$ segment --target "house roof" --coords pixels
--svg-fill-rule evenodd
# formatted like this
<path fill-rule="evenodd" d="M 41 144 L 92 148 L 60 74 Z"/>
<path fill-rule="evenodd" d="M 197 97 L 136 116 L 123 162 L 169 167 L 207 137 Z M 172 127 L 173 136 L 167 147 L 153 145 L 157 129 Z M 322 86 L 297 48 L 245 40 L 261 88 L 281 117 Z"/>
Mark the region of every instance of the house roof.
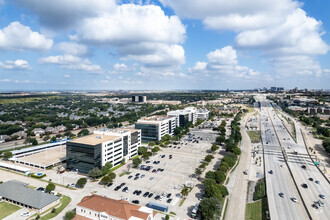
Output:
<path fill-rule="evenodd" d="M 39 191 L 32 189 L 27 187 L 28 184 L 19 181 L 11 180 L 0 184 L 0 197 L 4 197 L 11 200 L 30 206 L 37 209 L 40 209 L 59 199 L 57 196 Z"/>
<path fill-rule="evenodd" d="M 141 210 L 141 206 L 131 204 L 124 200 L 116 200 L 109 198 L 97 195 L 93 194 L 95 195 L 84 197 L 82 200 L 78 205 L 78 206 L 83 207 L 99 212 L 104 212 L 111 216 L 112 216 L 123 219 L 129 219 L 132 217 L 136 217 L 142 219 L 147 219 L 147 218 L 152 212 L 150 213 L 142 211 Z"/>

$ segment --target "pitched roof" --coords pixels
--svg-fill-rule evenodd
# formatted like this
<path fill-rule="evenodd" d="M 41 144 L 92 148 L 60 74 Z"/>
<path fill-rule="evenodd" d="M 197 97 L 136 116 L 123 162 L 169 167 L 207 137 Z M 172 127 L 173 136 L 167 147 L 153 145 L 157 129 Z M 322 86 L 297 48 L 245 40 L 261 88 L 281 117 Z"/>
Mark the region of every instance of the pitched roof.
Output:
<path fill-rule="evenodd" d="M 0 197 L 4 197 L 12 200 L 32 207 L 38 209 L 40 209 L 59 199 L 57 196 L 39 191 L 27 187 L 27 185 L 29 185 L 23 182 L 12 180 L 13 181 L 8 181 L 1 184 L 0 185 Z"/>
<path fill-rule="evenodd" d="M 83 207 L 100 212 L 104 212 L 108 214 L 109 215 L 117 217 L 123 219 L 128 219 L 132 217 L 137 217 L 143 219 L 147 219 L 147 217 L 153 212 L 149 213 L 138 210 L 142 207 L 140 206 L 132 204 L 131 204 L 124 200 L 117 200 L 97 195 L 93 194 L 95 195 L 84 197 L 82 201 L 77 205 Z"/>

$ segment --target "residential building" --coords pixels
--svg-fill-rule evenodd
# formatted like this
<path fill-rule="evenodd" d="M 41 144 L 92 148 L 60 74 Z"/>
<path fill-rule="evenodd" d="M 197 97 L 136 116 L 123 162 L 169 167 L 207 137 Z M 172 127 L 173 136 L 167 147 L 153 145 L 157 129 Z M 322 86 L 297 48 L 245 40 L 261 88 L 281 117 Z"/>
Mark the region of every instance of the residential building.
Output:
<path fill-rule="evenodd" d="M 4 143 L 4 142 L 12 140 L 10 139 L 12 138 L 8 135 L 0 135 L 0 143 Z"/>
<path fill-rule="evenodd" d="M 76 209 L 76 215 L 74 218 L 74 220 L 90 219 L 101 220 L 153 220 L 155 215 L 153 209 L 143 206 L 131 204 L 124 200 L 117 200 L 97 195 L 94 194 L 90 196 L 84 197 L 81 202 L 77 204 Z"/>
<path fill-rule="evenodd" d="M 67 160 L 67 166 L 69 169 L 76 170 L 83 173 L 87 173 L 95 167 L 101 168 L 103 166 L 108 162 L 112 163 L 114 166 L 119 165 L 123 158 L 127 161 L 132 157 L 136 156 L 139 148 L 141 144 L 141 131 L 134 129 L 121 129 L 101 129 L 96 131 L 90 135 L 73 140 L 67 142 L 66 156 Z"/>
<path fill-rule="evenodd" d="M 38 137 L 41 135 L 45 134 L 45 130 L 41 128 L 36 128 L 31 131 Z"/>
<path fill-rule="evenodd" d="M 26 132 L 22 131 L 17 131 L 19 132 L 16 132 L 12 134 L 11 133 L 11 137 L 13 137 L 17 135 L 18 136 L 20 137 L 17 139 L 23 139 L 27 137 L 27 136 Z"/>
<path fill-rule="evenodd" d="M 167 113 L 168 116 L 172 116 L 176 118 L 176 122 L 177 126 L 184 127 L 187 123 L 192 122 L 190 123 L 194 124 L 197 122 L 197 118 L 196 109 L 195 107 L 188 107 L 182 110 L 179 110 L 171 111 Z"/>
<path fill-rule="evenodd" d="M 29 209 L 34 209 L 38 213 L 45 211 L 58 204 L 60 198 L 57 196 L 39 191 L 29 188 L 27 183 L 22 182 L 13 180 L 0 184 L 0 201 L 2 200 L 13 203 L 13 204 L 28 208 Z"/>
<path fill-rule="evenodd" d="M 151 141 L 160 141 L 163 136 L 167 134 L 172 135 L 174 134 L 174 130 L 176 127 L 176 118 L 171 116 L 161 115 L 154 115 L 156 116 L 146 117 L 138 120 L 135 124 L 135 129 L 140 129 L 141 131 L 141 135 L 142 141 L 146 142 Z"/>

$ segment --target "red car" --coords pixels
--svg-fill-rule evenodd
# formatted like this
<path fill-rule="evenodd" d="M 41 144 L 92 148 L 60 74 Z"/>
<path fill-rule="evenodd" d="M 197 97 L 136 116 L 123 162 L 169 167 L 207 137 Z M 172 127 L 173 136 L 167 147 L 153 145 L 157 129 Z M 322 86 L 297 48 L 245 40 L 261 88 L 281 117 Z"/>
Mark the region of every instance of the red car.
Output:
<path fill-rule="evenodd" d="M 65 172 L 65 170 L 63 170 L 59 172 L 61 174 Z"/>

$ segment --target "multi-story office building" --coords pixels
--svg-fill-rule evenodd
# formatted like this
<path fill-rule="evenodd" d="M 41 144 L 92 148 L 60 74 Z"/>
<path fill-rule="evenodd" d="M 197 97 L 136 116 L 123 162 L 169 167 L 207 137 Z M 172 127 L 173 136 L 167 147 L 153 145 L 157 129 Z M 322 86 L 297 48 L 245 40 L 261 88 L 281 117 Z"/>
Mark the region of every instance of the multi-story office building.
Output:
<path fill-rule="evenodd" d="M 135 129 L 140 129 L 141 133 L 142 141 L 160 141 L 163 136 L 167 134 L 172 135 L 174 134 L 174 130 L 176 127 L 176 118 L 174 117 L 163 115 L 157 115 L 155 116 L 154 116 L 143 118 L 137 121 L 135 125 Z"/>
<path fill-rule="evenodd" d="M 67 168 L 78 171 L 83 173 L 87 173 L 96 166 L 100 168 L 106 164 L 104 163 L 110 162 L 115 166 L 119 164 L 123 158 L 127 161 L 129 158 L 133 157 L 138 154 L 138 149 L 141 144 L 141 134 L 140 130 L 132 129 L 103 129 L 95 131 L 94 130 L 94 134 L 83 137 L 73 140 L 67 142 L 66 156 L 67 160 Z"/>
<path fill-rule="evenodd" d="M 146 102 L 147 101 L 147 97 L 145 96 L 132 96 L 132 102 Z"/>
<path fill-rule="evenodd" d="M 209 118 L 209 113 L 211 112 L 206 109 L 199 109 L 196 111 L 197 117 L 197 119 L 206 120 Z"/>
<path fill-rule="evenodd" d="M 172 116 L 176 118 L 176 122 L 177 126 L 184 127 L 187 123 L 192 122 L 190 123 L 194 124 L 197 122 L 197 118 L 196 109 L 195 107 L 188 107 L 182 110 L 171 111 L 167 113 L 168 116 Z"/>

